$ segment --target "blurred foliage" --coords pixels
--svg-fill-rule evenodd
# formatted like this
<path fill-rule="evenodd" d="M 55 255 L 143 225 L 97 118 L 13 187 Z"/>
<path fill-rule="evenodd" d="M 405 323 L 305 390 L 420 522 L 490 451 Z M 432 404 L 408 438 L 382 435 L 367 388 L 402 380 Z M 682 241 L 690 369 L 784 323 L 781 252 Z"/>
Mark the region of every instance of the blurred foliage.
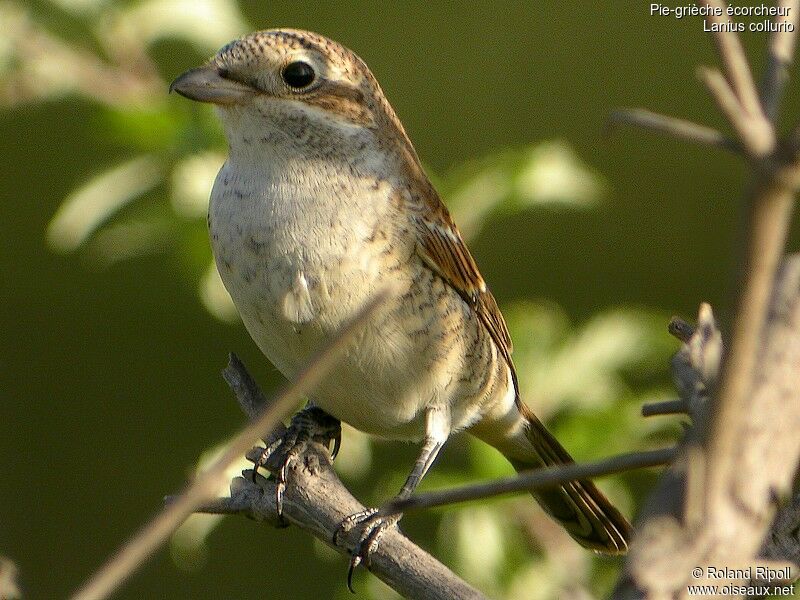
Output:
<path fill-rule="evenodd" d="M 207 311 L 241 336 L 235 310 L 215 271 L 205 231 L 205 216 L 211 183 L 225 156 L 223 137 L 210 109 L 168 98 L 158 52 L 165 44 L 186 43 L 200 55 L 209 55 L 225 42 L 254 28 L 231 0 L 113 2 L 109 0 L 55 0 L 30 4 L 4 1 L 0 6 L 0 104 L 6 112 L 59 101 L 87 103 L 90 122 L 115 146 L 126 148 L 120 157 L 98 156 L 53 213 L 42 234 L 53 251 L 78 258 L 97 274 L 109 270 L 136 278 L 147 256 L 158 256 L 163 278 L 183 281 Z M 675 345 L 664 333 L 667 315 L 656 309 L 607 307 L 583 322 L 571 322 L 568 311 L 553 302 L 532 299 L 529 294 L 502 303 L 511 330 L 524 398 L 552 427 L 578 459 L 595 458 L 663 442 L 674 434 L 660 421 L 642 421 L 638 411 L 643 402 L 669 396 L 665 365 Z M 512 600 L 591 597 L 609 590 L 621 561 L 599 559 L 580 549 L 527 498 L 485 502 L 408 517 L 403 528 L 468 580 L 493 597 Z M 431 174 L 467 238 L 484 246 L 500 223 L 565 211 L 580 215 L 603 210 L 611 185 L 564 140 L 554 140 L 502 149 Z M 345 481 L 367 504 L 380 502 L 400 488 L 414 457 L 414 448 L 374 441 L 348 427 L 336 467 Z M 508 475 L 513 470 L 496 451 L 470 438 L 457 436 L 423 483 L 422 490 Z M 181 569 L 197 569 L 228 548 L 209 536 L 222 521 L 217 517 L 195 516 L 176 534 L 171 548 L 174 561 Z M 333 597 L 346 598 L 343 559 L 321 544 L 308 542 L 302 560 L 282 562 L 268 574 L 276 585 L 306 576 L 314 561 L 331 564 L 335 579 L 321 579 L 319 585 Z M 600 482 L 625 513 L 632 514 L 652 479 L 652 474 L 630 474 Z M 376 578 L 360 573 L 358 587 L 377 599 L 393 596 Z M 189 313 L 197 329 L 208 329 L 207 339 L 222 331 L 221 325 Z M 130 532 L 110 529 L 101 546 L 109 551 Z M 94 564 L 83 560 L 70 571 L 70 583 L 87 575 Z M 123 354 L 120 386 L 147 389 L 141 380 L 127 381 Z M 34 564 L 22 562 L 23 580 L 40 577 Z M 148 345 L 181 346 L 183 339 L 152 339 Z M 226 596 L 226 589 L 211 589 L 205 584 L 207 597 Z M 238 557 L 256 557 L 256 548 L 239 549 Z M 128 419 L 116 431 L 124 438 L 131 432 Z M 156 292 L 143 284 L 138 301 Z M 172 460 L 171 448 L 159 448 L 165 455 L 158 460 Z M 172 401 L 189 403 L 177 388 Z M 170 577 L 163 570 L 146 577 Z M 217 440 L 230 430 L 217 428 Z M 209 402 L 204 411 L 220 410 Z M 271 540 L 291 535 L 280 531 Z"/>
<path fill-rule="evenodd" d="M 17 581 L 17 566 L 10 560 L 4 556 L 0 556 L 0 597 L 4 600 L 14 600 L 20 598 L 21 594 Z"/>

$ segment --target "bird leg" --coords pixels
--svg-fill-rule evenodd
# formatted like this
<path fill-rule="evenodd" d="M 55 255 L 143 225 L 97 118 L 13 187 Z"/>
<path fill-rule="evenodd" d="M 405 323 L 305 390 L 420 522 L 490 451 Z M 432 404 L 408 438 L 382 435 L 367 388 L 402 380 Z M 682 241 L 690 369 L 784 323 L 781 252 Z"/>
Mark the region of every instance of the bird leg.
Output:
<path fill-rule="evenodd" d="M 309 442 L 316 441 L 328 447 L 333 440 L 333 448 L 331 452 L 331 460 L 335 459 L 341 444 L 341 426 L 339 421 L 316 406 L 308 406 L 294 415 L 289 425 L 280 437 L 266 446 L 254 460 L 253 477 L 255 482 L 258 469 L 267 465 L 271 457 L 275 456 L 278 467 L 271 470 L 275 473 L 276 487 L 276 509 L 278 516 L 282 517 L 283 499 L 286 486 L 288 467 L 304 453 Z"/>
<path fill-rule="evenodd" d="M 368 508 L 345 518 L 339 526 L 333 536 L 333 543 L 338 545 L 339 537 L 349 532 L 359 525 L 363 528 L 357 544 L 352 552 L 347 579 L 348 587 L 353 593 L 352 579 L 354 571 L 363 562 L 368 568 L 371 554 L 377 549 L 380 538 L 385 530 L 397 524 L 402 517 L 402 513 L 394 514 L 381 514 L 378 508 Z M 395 496 L 395 500 L 404 499 L 410 497 L 419 483 L 427 472 L 444 444 L 446 437 L 438 436 L 427 432 L 419 455 L 412 470 L 398 494 Z"/>

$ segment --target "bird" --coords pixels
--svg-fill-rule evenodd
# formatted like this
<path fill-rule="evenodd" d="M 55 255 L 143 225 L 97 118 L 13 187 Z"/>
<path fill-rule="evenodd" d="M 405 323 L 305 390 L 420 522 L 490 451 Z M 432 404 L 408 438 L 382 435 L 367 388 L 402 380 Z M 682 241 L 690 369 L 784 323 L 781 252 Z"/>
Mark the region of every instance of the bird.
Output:
<path fill-rule="evenodd" d="M 208 229 L 217 269 L 253 341 L 278 370 L 291 381 L 310 358 L 388 284 L 392 293 L 348 348 L 336 371 L 311 394 L 309 408 L 375 436 L 420 444 L 420 453 L 397 498 L 410 497 L 446 442 L 455 432 L 466 431 L 499 450 L 518 472 L 572 463 L 573 459 L 522 400 L 512 356 L 512 340 L 497 303 L 445 205 L 429 179 L 402 124 L 366 63 L 349 49 L 323 35 L 296 29 L 271 29 L 252 33 L 226 44 L 208 62 L 177 77 L 169 89 L 189 99 L 215 105 L 230 151 L 212 186 L 208 214 Z M 618 555 L 627 552 L 632 526 L 591 481 L 582 480 L 531 492 L 544 509 L 580 545 L 599 553 Z M 358 546 L 353 551 L 349 573 L 375 550 L 383 531 L 401 518 L 370 509 L 344 519 L 341 530 L 363 527 Z M 307 426 L 309 410 L 296 419 L 299 427 Z"/>

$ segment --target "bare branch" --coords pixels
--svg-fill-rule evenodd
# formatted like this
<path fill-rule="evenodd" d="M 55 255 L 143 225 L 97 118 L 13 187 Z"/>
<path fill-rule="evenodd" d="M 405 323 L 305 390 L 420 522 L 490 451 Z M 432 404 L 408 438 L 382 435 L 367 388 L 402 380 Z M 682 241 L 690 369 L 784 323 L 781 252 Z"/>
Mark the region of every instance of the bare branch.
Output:
<path fill-rule="evenodd" d="M 283 513 L 278 516 L 275 503 L 276 483 L 257 474 L 258 486 L 252 483 L 252 470 L 244 471 L 245 477 L 236 477 L 231 484 L 231 497 L 213 499 L 198 508 L 198 512 L 242 515 L 280 527 L 293 524 L 310 533 L 342 554 L 351 552 L 358 540 L 359 530 L 352 531 L 342 545 L 332 545 L 332 539 L 344 518 L 365 509 L 348 491 L 340 481 L 332 467 L 327 448 L 312 442 L 299 461 L 291 466 L 292 471 L 283 498 Z M 436 600 L 455 598 L 484 598 L 479 592 L 461 580 L 448 569 L 407 539 L 396 528 L 385 532 L 380 544 L 371 556 L 370 570 L 395 590 L 408 597 Z M 263 402 L 263 394 L 242 363 L 233 357 L 224 374 L 244 411 L 250 415 L 257 414 Z"/>
<path fill-rule="evenodd" d="M 765 118 L 757 119 L 747 114 L 729 83 L 719 70 L 700 66 L 697 71 L 698 76 L 703 82 L 719 108 L 736 132 L 742 145 L 751 157 L 760 159 L 766 156 L 774 150 L 776 144 L 773 130 Z"/>
<path fill-rule="evenodd" d="M 255 440 L 271 429 L 292 410 L 300 398 L 312 390 L 332 368 L 357 331 L 371 318 L 386 298 L 388 291 L 384 291 L 367 304 L 333 341 L 314 357 L 291 385 L 286 386 L 265 409 L 260 416 L 240 432 L 229 444 L 223 455 L 193 481 L 179 497 L 169 504 L 128 542 L 73 595 L 73 600 L 93 600 L 107 597 L 150 556 L 158 549 L 183 521 L 200 506 L 216 496 L 219 486 L 223 484 L 226 470 L 250 448 Z"/>
<path fill-rule="evenodd" d="M 761 86 L 761 97 L 765 115 L 775 125 L 784 91 L 789 78 L 789 69 L 792 63 L 796 42 L 797 30 L 800 25 L 800 0 L 777 0 L 776 4 L 781 12 L 788 12 L 787 16 L 776 15 L 774 22 L 777 27 L 770 35 L 766 68 Z M 779 26 L 784 23 L 788 26 L 784 28 Z"/>
<path fill-rule="evenodd" d="M 392 514 L 412 510 L 453 504 L 503 495 L 559 486 L 572 481 L 595 478 L 629 470 L 669 464 L 675 455 L 675 448 L 666 448 L 625 454 L 590 463 L 572 464 L 543 468 L 521 473 L 517 476 L 479 484 L 474 484 L 452 489 L 419 494 L 404 500 L 390 502 L 381 507 L 381 514 Z"/>
<path fill-rule="evenodd" d="M 692 568 L 707 566 L 733 565 L 752 566 L 759 564 L 757 555 L 775 514 L 776 501 L 788 494 L 800 455 L 800 389 L 797 384 L 797 374 L 800 370 L 800 255 L 785 263 L 778 279 L 755 367 L 756 377 L 741 415 L 723 417 L 733 430 L 734 444 L 725 456 L 711 455 L 700 443 L 706 434 L 706 423 L 718 416 L 713 412 L 707 420 L 698 409 L 697 426 L 690 429 L 677 458 L 644 507 L 622 578 L 613 598 L 663 597 L 686 598 L 688 584 L 703 581 L 692 581 Z M 682 359 L 691 361 L 692 373 L 683 370 L 676 375 L 687 405 L 705 404 L 718 376 L 710 368 L 719 362 L 719 334 L 708 311 L 704 307 L 694 336 L 681 351 Z M 773 549 L 765 558 L 795 561 L 797 556 L 786 550 L 793 542 L 796 549 L 797 526 L 800 521 L 800 505 L 781 510 L 782 518 L 775 519 L 771 534 L 782 542 L 764 547 Z M 707 483 L 719 470 L 727 474 L 721 489 L 709 488 Z M 715 580 L 713 584 L 724 585 L 731 581 Z"/>
<path fill-rule="evenodd" d="M 657 113 L 641 108 L 631 108 L 614 111 L 609 117 L 609 126 L 626 125 L 639 127 L 652 132 L 659 133 L 701 145 L 710 146 L 733 152 L 741 152 L 741 147 L 739 143 L 713 128 L 682 119 Z"/>
<path fill-rule="evenodd" d="M 268 400 L 236 354 L 230 353 L 228 364 L 222 373 L 223 377 L 233 392 L 243 412 L 251 419 L 255 419 L 259 414 L 268 404 Z"/>
<path fill-rule="evenodd" d="M 714 34 L 714 38 L 718 54 L 724 66 L 725 77 L 740 105 L 748 116 L 756 118 L 763 114 L 755 84 L 742 46 L 736 32 L 728 30 L 732 21 L 727 12 L 727 3 L 722 0 L 704 0 L 706 5 L 720 10 L 721 15 L 712 14 L 707 17 L 709 21 L 718 26 Z"/>
<path fill-rule="evenodd" d="M 252 483 L 252 470 L 244 471 L 245 477 L 236 477 L 231 484 L 231 496 L 209 500 L 196 509 L 198 513 L 243 515 L 281 528 L 293 523 L 343 554 L 347 554 L 354 548 L 358 535 L 357 530 L 339 546 L 332 544 L 333 536 L 344 518 L 365 509 L 347 490 L 333 471 L 327 449 L 318 444 L 311 444 L 300 460 L 294 465 L 284 494 L 282 516 L 277 515 L 275 500 L 276 484 L 257 474 L 258 486 Z M 381 543 L 371 556 L 370 571 L 400 593 L 408 597 L 438 600 L 453 598 L 484 598 L 479 592 L 461 580 L 453 573 L 402 535 L 398 529 L 392 529 L 384 534 Z M 266 402 L 264 395 L 245 367 L 234 354 L 223 373 L 244 412 L 252 419 L 259 414 Z M 267 439 L 271 440 L 282 434 L 286 427 L 279 423 Z M 171 496 L 166 502 L 171 503 L 177 499 Z M 254 449 L 256 455 L 260 455 L 260 449 Z"/>
<path fill-rule="evenodd" d="M 338 479 L 331 465 L 328 450 L 319 444 L 312 443 L 302 459 L 293 466 L 284 498 L 282 517 L 277 516 L 275 504 L 275 483 L 257 475 L 258 486 L 250 480 L 251 471 L 245 471 L 246 476 L 233 479 L 231 498 L 219 498 L 203 505 L 199 510 L 215 514 L 237 514 L 278 525 L 286 521 L 302 529 L 346 556 L 357 544 L 360 532 L 357 528 L 346 535 L 342 546 L 332 545 L 333 536 L 344 518 L 364 509 Z M 433 557 L 406 538 L 398 528 L 391 528 L 384 533 L 379 544 L 371 556 L 370 571 L 405 597 L 426 600 L 474 599 L 485 598 L 480 592 L 467 584 Z"/>
<path fill-rule="evenodd" d="M 730 461 L 752 416 L 751 392 L 769 311 L 770 298 L 773 294 L 776 273 L 782 256 L 791 219 L 794 198 L 793 191 L 769 182 L 757 182 L 747 196 L 749 230 L 745 233 L 744 248 L 745 255 L 742 260 L 737 288 L 739 294 L 730 339 L 730 351 L 724 362 L 716 400 L 712 405 L 713 416 L 706 439 L 709 463 L 713 470 L 709 472 L 707 493 L 723 495 L 732 470 L 739 467 Z"/>

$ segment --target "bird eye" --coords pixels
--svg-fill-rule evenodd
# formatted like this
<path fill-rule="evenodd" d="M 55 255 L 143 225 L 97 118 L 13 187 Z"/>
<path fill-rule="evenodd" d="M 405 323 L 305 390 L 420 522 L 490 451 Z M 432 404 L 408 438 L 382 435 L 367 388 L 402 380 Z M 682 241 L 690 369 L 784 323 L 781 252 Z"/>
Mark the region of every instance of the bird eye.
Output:
<path fill-rule="evenodd" d="M 303 89 L 310 85 L 315 80 L 315 72 L 312 66 L 305 62 L 301 61 L 298 61 L 287 64 L 282 70 L 281 75 L 287 85 L 294 89 Z"/>

